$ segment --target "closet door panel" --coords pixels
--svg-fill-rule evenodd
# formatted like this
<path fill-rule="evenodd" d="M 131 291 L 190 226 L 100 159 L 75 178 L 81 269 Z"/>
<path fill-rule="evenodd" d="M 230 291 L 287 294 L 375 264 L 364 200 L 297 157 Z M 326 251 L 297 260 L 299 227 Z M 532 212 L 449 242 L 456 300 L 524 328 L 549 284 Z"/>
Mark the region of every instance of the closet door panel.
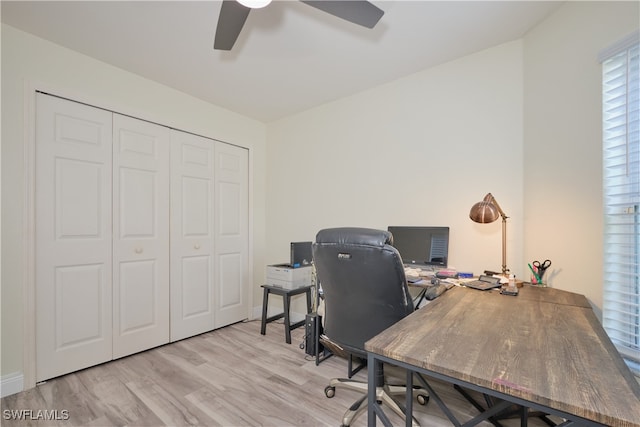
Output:
<path fill-rule="evenodd" d="M 110 360 L 112 352 L 111 246 L 111 148 L 112 132 L 111 113 L 106 111 L 43 94 L 36 94 L 36 109 L 35 238 L 36 346 L 36 381 L 41 381 Z"/>
<path fill-rule="evenodd" d="M 113 358 L 117 358 L 169 342 L 169 174 L 170 132 L 168 128 L 114 113 L 113 149 L 114 173 L 113 189 L 114 219 L 113 253 L 114 315 Z"/>
<path fill-rule="evenodd" d="M 214 250 L 213 232 L 214 228 L 214 212 L 213 208 L 214 190 L 214 141 L 184 132 L 172 131 L 171 176 L 172 209 L 171 230 L 171 340 L 174 341 L 211 330 L 214 326 L 213 308 Z"/>
<path fill-rule="evenodd" d="M 221 327 L 245 319 L 248 314 L 248 194 L 248 150 L 227 144 L 216 142 L 216 197 L 215 201 L 216 215 L 215 239 L 216 247 L 215 312 L 215 327 Z"/>

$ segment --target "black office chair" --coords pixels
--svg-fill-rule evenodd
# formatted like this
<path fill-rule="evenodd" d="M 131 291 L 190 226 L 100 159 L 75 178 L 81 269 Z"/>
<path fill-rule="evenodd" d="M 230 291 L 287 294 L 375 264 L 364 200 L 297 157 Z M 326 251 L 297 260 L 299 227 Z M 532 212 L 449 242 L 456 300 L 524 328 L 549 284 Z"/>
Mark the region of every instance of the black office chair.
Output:
<path fill-rule="evenodd" d="M 324 334 L 332 344 L 347 353 L 366 360 L 365 342 L 411 313 L 415 309 L 409 292 L 401 258 L 397 250 L 391 246 L 392 234 L 386 231 L 362 228 L 335 228 L 320 230 L 313 245 L 313 258 L 318 280 L 323 290 L 325 307 L 324 322 Z M 342 426 L 349 426 L 354 418 L 366 408 L 367 384 L 344 378 L 332 379 L 325 391 L 326 397 L 333 397 L 336 386 L 361 391 L 365 394 L 349 408 L 343 417 Z M 404 418 L 403 406 L 391 396 L 405 393 L 406 387 L 388 385 L 384 380 L 384 372 L 378 372 L 377 400 L 385 404 Z M 427 404 L 428 396 L 423 389 L 415 389 L 414 393 L 420 404 Z"/>

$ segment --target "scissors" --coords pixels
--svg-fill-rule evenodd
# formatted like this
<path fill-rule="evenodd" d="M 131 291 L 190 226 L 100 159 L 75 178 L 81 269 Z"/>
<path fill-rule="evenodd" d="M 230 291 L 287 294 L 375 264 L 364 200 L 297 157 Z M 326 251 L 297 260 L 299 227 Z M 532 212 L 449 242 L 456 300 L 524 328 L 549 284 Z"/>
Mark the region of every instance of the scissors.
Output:
<path fill-rule="evenodd" d="M 542 263 L 538 261 L 533 261 L 534 268 L 535 267 L 536 267 L 538 274 L 541 279 L 545 271 L 550 267 L 551 263 L 552 262 L 548 259 L 542 262 Z"/>

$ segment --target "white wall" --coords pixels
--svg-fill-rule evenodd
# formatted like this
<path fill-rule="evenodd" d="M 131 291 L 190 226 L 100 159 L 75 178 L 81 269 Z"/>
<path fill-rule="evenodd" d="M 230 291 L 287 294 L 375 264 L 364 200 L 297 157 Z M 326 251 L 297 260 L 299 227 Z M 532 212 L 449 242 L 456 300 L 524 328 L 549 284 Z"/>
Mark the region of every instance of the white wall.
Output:
<path fill-rule="evenodd" d="M 342 99 L 268 125 L 267 242 L 269 263 L 287 261 L 289 241 L 313 240 L 317 231 L 324 227 L 351 226 L 385 228 L 389 225 L 426 225 L 450 227 L 450 264 L 458 269 L 480 273 L 486 269 L 501 270 L 501 226 L 499 221 L 489 225 L 473 223 L 468 216 L 471 206 L 491 191 L 509 216 L 507 263 L 519 277 L 525 272 L 522 254 L 523 203 L 522 184 L 522 104 L 522 42 L 513 41 L 407 77 L 351 97 Z"/>
<path fill-rule="evenodd" d="M 25 132 L 28 128 L 29 111 L 25 112 L 25 100 L 29 96 L 27 88 L 32 86 L 51 89 L 76 99 L 80 99 L 145 119 L 249 148 L 251 157 L 252 191 L 250 203 L 253 214 L 251 218 L 254 234 L 254 276 L 256 288 L 262 281 L 264 272 L 264 245 L 265 155 L 266 151 L 265 128 L 263 124 L 212 105 L 151 81 L 43 40 L 2 24 L 2 274 L 2 326 L 1 373 L 3 377 L 23 370 L 23 299 L 25 248 L 24 213 L 23 207 L 25 199 L 24 154 Z"/>
<path fill-rule="evenodd" d="M 587 295 L 598 314 L 602 307 L 603 254 L 602 163 L 602 125 L 601 66 L 597 60 L 598 52 L 640 27 L 639 2 L 567 2 L 559 10 L 524 37 L 524 118 L 524 193 L 525 221 L 524 248 L 525 260 L 548 258 L 554 263 L 548 274 L 552 286 Z"/>

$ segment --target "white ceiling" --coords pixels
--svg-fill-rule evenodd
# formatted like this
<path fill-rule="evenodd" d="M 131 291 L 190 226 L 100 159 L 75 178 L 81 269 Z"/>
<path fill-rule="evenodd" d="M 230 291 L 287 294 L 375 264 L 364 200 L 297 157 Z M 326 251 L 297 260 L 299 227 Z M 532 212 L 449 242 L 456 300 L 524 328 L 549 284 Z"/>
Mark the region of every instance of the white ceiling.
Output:
<path fill-rule="evenodd" d="M 374 30 L 346 22 L 297 1 L 276 1 L 265 8 L 252 10 L 232 52 L 214 51 L 213 42 L 221 1 L 80 1 L 58 2 L 2 1 L 1 18 L 4 23 L 254 119 L 269 122 L 367 89 L 456 58 L 522 37 L 525 33 L 561 5 L 556 1 L 372 1 L 386 12 Z"/>

